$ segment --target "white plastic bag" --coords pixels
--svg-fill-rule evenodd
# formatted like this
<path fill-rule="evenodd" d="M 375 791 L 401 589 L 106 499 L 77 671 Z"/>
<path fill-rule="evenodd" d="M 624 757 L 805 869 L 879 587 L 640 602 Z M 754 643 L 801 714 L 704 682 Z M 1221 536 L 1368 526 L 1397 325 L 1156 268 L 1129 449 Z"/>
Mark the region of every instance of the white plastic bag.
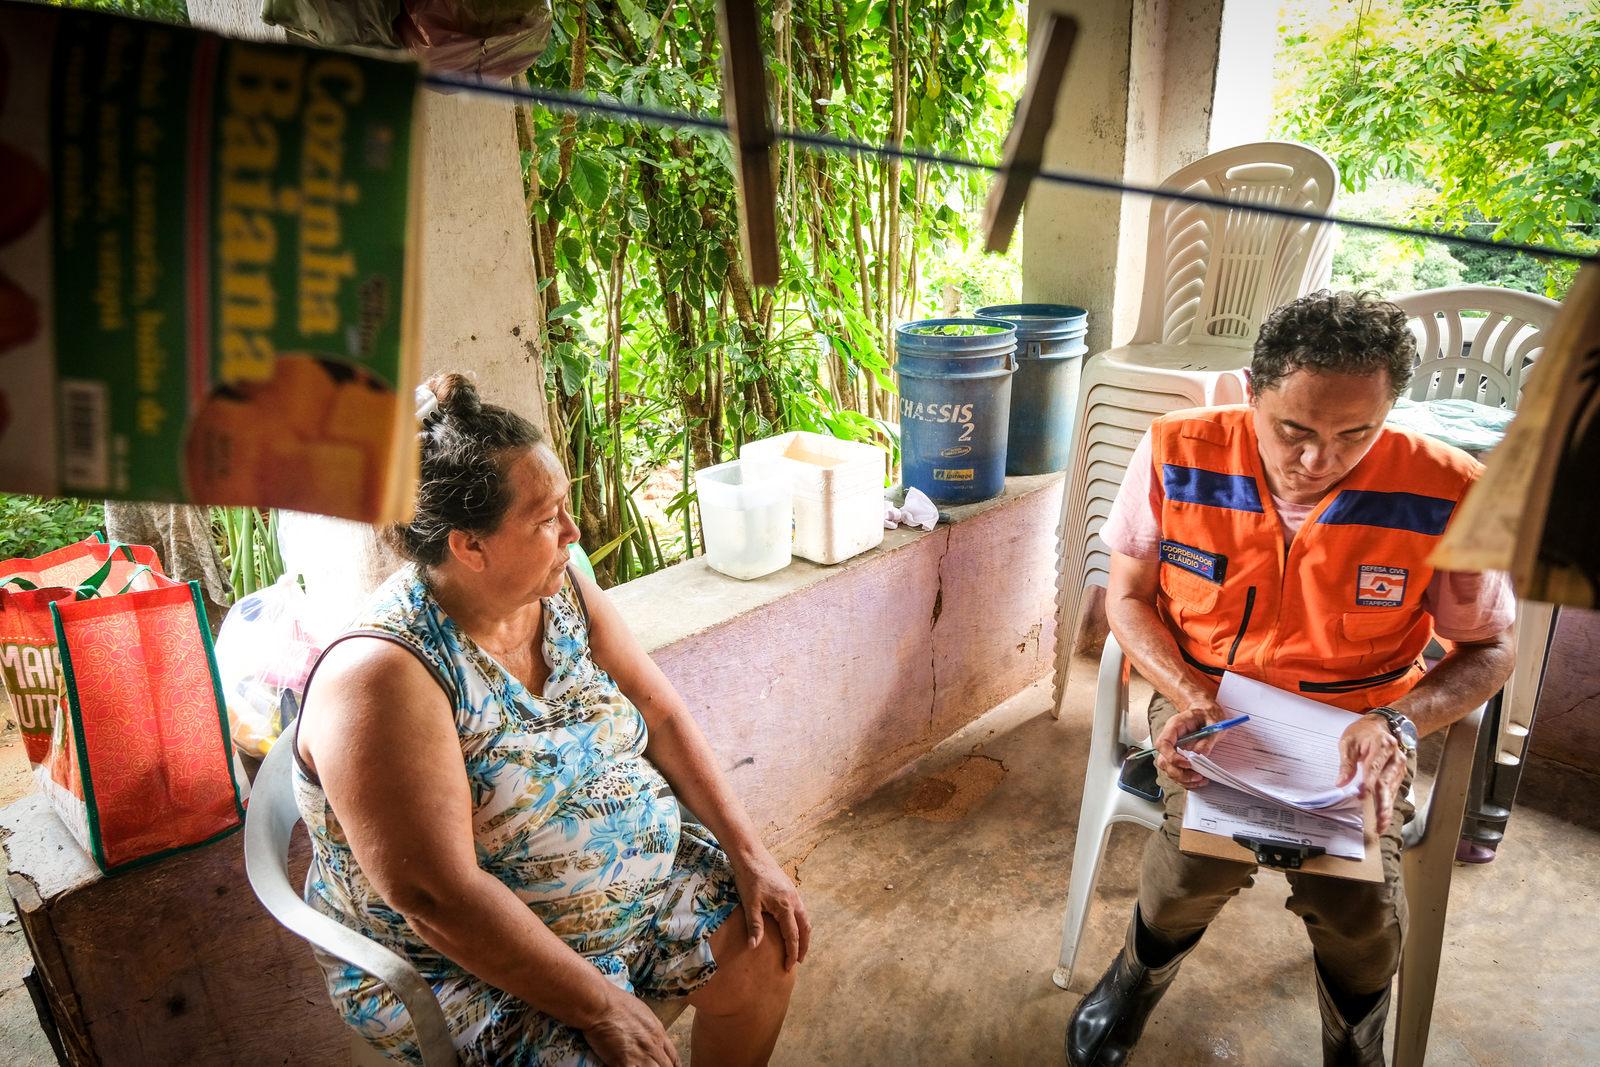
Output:
<path fill-rule="evenodd" d="M 368 524 L 307 513 L 284 511 L 279 513 L 279 549 L 287 572 L 302 575 L 309 604 L 310 629 L 328 635 L 329 640 L 345 629 L 368 598 L 404 561 L 386 545 L 378 529 Z"/>
<path fill-rule="evenodd" d="M 228 611 L 215 644 L 216 659 L 235 747 L 256 756 L 264 756 L 284 728 L 297 714 L 312 667 L 332 635 L 316 623 L 309 600 L 295 576 L 288 573 L 271 586 L 242 598 Z"/>

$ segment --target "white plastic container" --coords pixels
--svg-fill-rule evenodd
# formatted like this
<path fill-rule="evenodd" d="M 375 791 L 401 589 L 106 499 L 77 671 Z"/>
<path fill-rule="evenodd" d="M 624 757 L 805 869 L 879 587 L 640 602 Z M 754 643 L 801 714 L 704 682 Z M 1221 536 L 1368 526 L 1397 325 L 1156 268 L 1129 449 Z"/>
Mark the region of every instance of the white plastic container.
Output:
<path fill-rule="evenodd" d="M 731 577 L 748 580 L 782 569 L 791 561 L 792 502 L 790 484 L 782 468 L 770 461 L 740 459 L 702 469 L 694 474 L 708 565 Z"/>
<path fill-rule="evenodd" d="M 776 461 L 788 472 L 793 493 L 794 529 L 793 554 L 823 565 L 838 563 L 880 544 L 884 534 L 884 486 L 887 470 L 887 451 L 874 445 L 840 440 L 826 435 L 797 431 L 744 444 L 741 450 L 741 460 L 758 459 Z"/>

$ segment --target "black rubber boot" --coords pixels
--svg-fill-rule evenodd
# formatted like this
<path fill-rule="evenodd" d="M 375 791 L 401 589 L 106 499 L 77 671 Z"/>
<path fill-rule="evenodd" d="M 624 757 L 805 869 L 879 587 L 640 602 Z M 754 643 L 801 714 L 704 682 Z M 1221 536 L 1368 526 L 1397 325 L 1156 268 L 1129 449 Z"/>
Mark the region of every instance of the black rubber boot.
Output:
<path fill-rule="evenodd" d="M 1124 947 L 1094 988 L 1081 1000 L 1069 1021 L 1066 1034 L 1066 1057 L 1071 1067 L 1118 1067 L 1125 1062 L 1138 1040 L 1151 1013 L 1175 977 L 1181 963 L 1202 937 L 1197 933 L 1181 944 L 1172 944 L 1144 925 L 1136 907 Z M 1140 944 L 1147 946 L 1143 955 L 1154 963 L 1141 960 Z M 1152 947 L 1159 951 L 1159 961 Z"/>
<path fill-rule="evenodd" d="M 1389 988 L 1385 988 L 1373 1003 L 1371 995 L 1360 999 L 1363 1005 L 1355 1010 L 1364 1012 L 1357 1021 L 1351 1022 L 1347 1017 L 1349 999 L 1342 1005 L 1321 965 L 1318 961 L 1314 967 L 1318 1001 L 1322 1022 L 1323 1067 L 1383 1067 L 1385 1061 L 1383 1048 L 1384 1031 L 1391 997 Z"/>

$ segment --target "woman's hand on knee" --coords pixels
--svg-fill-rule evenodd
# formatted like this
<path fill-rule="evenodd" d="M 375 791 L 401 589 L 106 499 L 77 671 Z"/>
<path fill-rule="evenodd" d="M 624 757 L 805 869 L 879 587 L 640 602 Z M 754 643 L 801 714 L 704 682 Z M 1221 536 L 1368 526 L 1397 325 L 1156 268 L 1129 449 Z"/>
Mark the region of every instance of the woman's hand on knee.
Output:
<path fill-rule="evenodd" d="M 734 862 L 735 880 L 739 892 L 750 948 L 757 948 L 765 935 L 763 916 L 770 916 L 784 938 L 784 970 L 791 970 L 804 959 L 808 951 L 811 929 L 805 906 L 794 883 L 770 855 L 763 850 L 754 860 L 742 863 Z"/>
<path fill-rule="evenodd" d="M 601 1020 L 582 1031 L 591 1049 L 607 1067 L 681 1067 L 681 1062 L 674 1045 L 660 1021 L 641 999 L 619 989 Z"/>

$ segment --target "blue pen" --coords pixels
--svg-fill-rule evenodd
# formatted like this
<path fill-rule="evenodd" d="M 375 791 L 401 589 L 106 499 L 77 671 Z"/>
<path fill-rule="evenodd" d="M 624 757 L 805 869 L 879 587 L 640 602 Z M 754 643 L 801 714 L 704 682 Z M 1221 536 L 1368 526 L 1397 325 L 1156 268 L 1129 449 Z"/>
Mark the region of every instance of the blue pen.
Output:
<path fill-rule="evenodd" d="M 1178 739 L 1176 744 L 1180 746 L 1204 738 L 1249 721 L 1249 715 L 1241 715 L 1212 724 Z M 1152 747 L 1131 754 L 1125 759 L 1130 760 L 1143 758 L 1155 754 L 1157 750 Z"/>

